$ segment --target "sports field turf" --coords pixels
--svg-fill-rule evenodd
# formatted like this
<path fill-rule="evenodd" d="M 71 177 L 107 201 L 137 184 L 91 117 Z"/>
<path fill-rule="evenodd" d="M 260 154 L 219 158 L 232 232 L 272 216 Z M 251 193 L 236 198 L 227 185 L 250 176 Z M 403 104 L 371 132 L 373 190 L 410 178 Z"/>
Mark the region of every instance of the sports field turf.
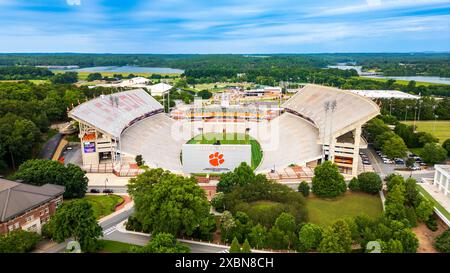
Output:
<path fill-rule="evenodd" d="M 247 135 L 240 133 L 207 133 L 202 135 L 198 135 L 186 143 L 191 144 L 213 144 L 217 141 L 220 141 L 221 144 L 250 144 L 252 153 L 251 160 L 251 166 L 254 170 L 259 165 L 262 159 L 263 153 L 261 149 L 260 144 L 253 138 Z"/>
<path fill-rule="evenodd" d="M 306 202 L 308 211 L 309 221 L 310 222 L 324 226 L 330 225 L 335 221 L 347 217 L 353 217 L 364 214 L 372 218 L 378 217 L 382 212 L 382 205 L 381 200 L 378 194 L 374 195 L 371 195 L 363 193 L 354 193 L 348 192 L 343 196 L 333 199 L 323 199 L 316 197 L 310 197 L 306 198 Z"/>
<path fill-rule="evenodd" d="M 416 121 L 416 130 L 421 132 L 425 132 L 429 133 L 438 138 L 440 143 L 443 143 L 445 140 L 450 138 L 450 121 L 441 121 L 437 120 L 439 121 Z M 407 122 L 402 122 L 409 125 L 413 125 L 414 121 L 405 121 Z"/>

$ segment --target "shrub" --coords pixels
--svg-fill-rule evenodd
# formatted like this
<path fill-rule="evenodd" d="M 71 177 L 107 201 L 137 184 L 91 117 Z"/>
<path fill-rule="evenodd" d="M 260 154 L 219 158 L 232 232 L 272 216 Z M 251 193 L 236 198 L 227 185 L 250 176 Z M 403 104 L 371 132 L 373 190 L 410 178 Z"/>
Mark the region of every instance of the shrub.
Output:
<path fill-rule="evenodd" d="M 357 178 L 355 177 L 351 179 L 348 185 L 348 187 L 351 191 L 355 192 L 360 191 L 359 182 Z"/>
<path fill-rule="evenodd" d="M 440 236 L 436 238 L 434 246 L 441 252 L 448 253 L 450 253 L 450 229 L 445 230 Z"/>
<path fill-rule="evenodd" d="M 40 240 L 41 236 L 34 232 L 29 232 L 22 230 L 16 230 L 0 236 L 0 253 L 23 253 L 31 251 Z"/>
<path fill-rule="evenodd" d="M 234 239 L 232 241 L 229 251 L 229 253 L 240 253 L 241 251 L 241 249 L 238 241 L 236 237 L 234 237 Z"/>
<path fill-rule="evenodd" d="M 358 179 L 359 185 L 360 190 L 364 192 L 373 194 L 377 193 L 381 190 L 382 186 L 382 181 L 380 177 L 377 173 L 371 172 L 365 172 L 358 175 Z"/>
<path fill-rule="evenodd" d="M 438 227 L 437 221 L 435 216 L 433 214 L 425 223 L 428 228 L 432 231 L 437 231 Z"/>
<path fill-rule="evenodd" d="M 303 193 L 301 194 L 305 197 L 309 196 L 310 191 L 310 187 L 308 183 L 306 181 L 302 181 L 299 185 L 298 188 L 298 192 Z"/>
<path fill-rule="evenodd" d="M 323 231 L 321 227 L 317 225 L 310 223 L 303 225 L 299 233 L 299 245 L 300 251 L 306 251 L 304 252 L 310 251 L 317 248 L 319 245 L 322 239 L 322 235 Z"/>

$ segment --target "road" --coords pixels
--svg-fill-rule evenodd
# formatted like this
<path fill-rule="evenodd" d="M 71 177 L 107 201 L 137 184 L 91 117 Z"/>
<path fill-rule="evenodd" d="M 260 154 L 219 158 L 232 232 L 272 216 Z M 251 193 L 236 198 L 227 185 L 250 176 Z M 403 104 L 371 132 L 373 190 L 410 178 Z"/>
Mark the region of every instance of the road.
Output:
<path fill-rule="evenodd" d="M 120 223 L 127 219 L 134 211 L 134 207 L 128 210 L 124 210 L 120 213 L 111 218 L 100 223 L 103 230 L 103 239 L 121 242 L 143 246 L 149 242 L 149 236 L 137 234 L 123 233 L 117 230 L 116 226 Z M 219 253 L 228 248 L 227 247 L 221 246 L 216 246 L 200 244 L 195 243 L 183 242 L 185 244 L 191 249 L 191 253 Z M 64 241 L 66 242 L 61 243 L 50 248 L 45 251 L 48 253 L 56 253 L 63 252 L 69 240 Z"/>

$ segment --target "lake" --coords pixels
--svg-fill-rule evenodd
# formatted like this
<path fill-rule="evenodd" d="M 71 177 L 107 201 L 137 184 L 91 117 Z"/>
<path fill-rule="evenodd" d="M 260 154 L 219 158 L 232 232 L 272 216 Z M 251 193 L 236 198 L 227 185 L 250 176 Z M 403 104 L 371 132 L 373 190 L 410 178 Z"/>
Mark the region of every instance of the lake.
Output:
<path fill-rule="evenodd" d="M 372 78 L 376 78 L 391 79 L 409 81 L 413 80 L 417 82 L 425 82 L 441 84 L 450 84 L 450 78 L 444 78 L 432 76 L 388 76 L 373 75 L 369 76 L 364 76 L 362 77 Z"/>
<path fill-rule="evenodd" d="M 184 72 L 184 70 L 178 69 L 158 67 L 147 67 L 127 66 L 98 66 L 94 67 L 90 67 L 75 69 L 68 69 L 65 71 L 86 72 L 104 72 L 137 73 L 165 73 L 180 74 Z"/>

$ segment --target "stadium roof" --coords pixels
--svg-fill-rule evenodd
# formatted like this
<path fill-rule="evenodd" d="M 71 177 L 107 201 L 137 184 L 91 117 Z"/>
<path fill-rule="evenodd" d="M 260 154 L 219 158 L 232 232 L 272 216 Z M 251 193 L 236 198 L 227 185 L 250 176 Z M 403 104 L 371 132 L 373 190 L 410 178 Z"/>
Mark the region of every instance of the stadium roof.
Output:
<path fill-rule="evenodd" d="M 59 185 L 47 184 L 41 186 L 37 186 L 20 183 L 0 178 L 0 222 L 5 222 L 18 216 L 29 210 L 41 205 L 64 193 L 64 187 Z"/>
<path fill-rule="evenodd" d="M 380 110 L 378 105 L 371 100 L 351 92 L 335 88 L 318 85 L 309 84 L 304 87 L 287 101 L 283 105 L 283 107 L 293 111 L 306 118 L 312 120 L 315 125 L 319 128 L 321 138 L 328 138 L 331 131 L 334 136 L 342 134 L 354 129 L 357 124 L 363 124 L 379 114 Z M 332 111 L 330 105 L 335 99 L 336 105 L 334 111 Z M 325 109 L 326 104 L 328 104 L 328 113 Z"/>
<path fill-rule="evenodd" d="M 122 131 L 125 128 L 136 119 L 156 110 L 163 109 L 163 106 L 145 91 L 141 89 L 137 89 L 116 93 L 109 95 L 104 95 L 84 103 L 76 107 L 69 112 L 69 117 L 88 124 L 98 129 L 103 132 L 111 135 L 114 137 L 119 138 Z"/>
<path fill-rule="evenodd" d="M 408 93 L 403 92 L 395 90 L 349 90 L 350 92 L 366 97 L 373 99 L 387 99 L 391 98 L 398 99 L 420 99 L 420 96 L 408 94 Z"/>
<path fill-rule="evenodd" d="M 173 88 L 174 87 L 170 85 L 165 83 L 160 83 L 153 85 L 149 87 L 153 96 L 154 92 L 155 94 L 159 94 L 158 95 L 166 92 Z"/>

